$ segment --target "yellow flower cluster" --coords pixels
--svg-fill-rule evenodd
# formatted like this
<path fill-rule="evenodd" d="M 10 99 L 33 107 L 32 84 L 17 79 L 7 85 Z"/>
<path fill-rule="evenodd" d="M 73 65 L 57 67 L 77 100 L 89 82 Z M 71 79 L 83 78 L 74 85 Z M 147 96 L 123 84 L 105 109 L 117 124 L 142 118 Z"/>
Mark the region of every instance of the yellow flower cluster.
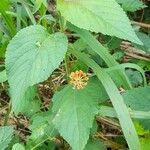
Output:
<path fill-rule="evenodd" d="M 87 82 L 89 79 L 86 73 L 85 74 L 82 70 L 78 70 L 80 71 L 71 72 L 70 77 L 71 81 L 70 79 L 70 84 L 73 85 L 74 89 L 79 89 L 77 90 L 82 89 L 87 85 Z"/>

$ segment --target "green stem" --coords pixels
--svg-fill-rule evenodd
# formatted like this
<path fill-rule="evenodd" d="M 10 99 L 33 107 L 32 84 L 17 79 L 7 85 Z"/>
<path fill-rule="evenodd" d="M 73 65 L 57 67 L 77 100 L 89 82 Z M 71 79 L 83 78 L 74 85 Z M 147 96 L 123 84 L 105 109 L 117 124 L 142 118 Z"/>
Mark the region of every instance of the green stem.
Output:
<path fill-rule="evenodd" d="M 59 13 L 59 18 L 60 30 L 61 32 L 65 32 L 66 24 L 66 20 L 60 16 L 62 15 Z M 64 62 L 65 60 L 65 67 L 66 71 L 67 81 L 69 80 L 69 73 L 68 60 L 68 56 L 66 52 L 65 58 Z"/>
<path fill-rule="evenodd" d="M 68 62 L 68 56 L 66 52 L 65 59 L 65 66 L 66 72 L 67 82 L 69 79 L 69 74 L 70 74 Z"/>
<path fill-rule="evenodd" d="M 64 32 L 66 28 L 66 20 L 65 19 L 61 17 L 60 12 L 59 14 L 59 18 L 60 30 L 62 32 Z"/>

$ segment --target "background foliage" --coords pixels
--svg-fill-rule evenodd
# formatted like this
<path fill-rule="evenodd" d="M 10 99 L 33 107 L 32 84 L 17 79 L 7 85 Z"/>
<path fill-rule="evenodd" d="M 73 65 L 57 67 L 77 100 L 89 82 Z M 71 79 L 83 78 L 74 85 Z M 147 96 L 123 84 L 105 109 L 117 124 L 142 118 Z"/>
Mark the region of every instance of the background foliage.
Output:
<path fill-rule="evenodd" d="M 149 150 L 150 144 L 150 95 L 149 93 L 150 71 L 150 5 L 149 0 L 84 0 L 1 0 L 0 5 L 0 118 L 0 149 L 5 150 L 64 150 L 68 149 L 79 150 L 97 150 L 116 149 Z"/>

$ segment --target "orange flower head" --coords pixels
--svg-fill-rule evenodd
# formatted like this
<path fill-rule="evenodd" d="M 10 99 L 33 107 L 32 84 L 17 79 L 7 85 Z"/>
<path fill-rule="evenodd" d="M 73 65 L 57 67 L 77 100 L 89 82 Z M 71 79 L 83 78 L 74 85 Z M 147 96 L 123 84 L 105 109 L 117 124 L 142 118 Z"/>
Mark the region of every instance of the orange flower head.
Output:
<path fill-rule="evenodd" d="M 89 79 L 86 73 L 85 74 L 82 70 L 78 70 L 80 71 L 71 72 L 70 77 L 71 81 L 70 79 L 70 84 L 73 85 L 74 89 L 79 89 L 77 90 L 82 89 L 87 85 L 88 78 Z"/>

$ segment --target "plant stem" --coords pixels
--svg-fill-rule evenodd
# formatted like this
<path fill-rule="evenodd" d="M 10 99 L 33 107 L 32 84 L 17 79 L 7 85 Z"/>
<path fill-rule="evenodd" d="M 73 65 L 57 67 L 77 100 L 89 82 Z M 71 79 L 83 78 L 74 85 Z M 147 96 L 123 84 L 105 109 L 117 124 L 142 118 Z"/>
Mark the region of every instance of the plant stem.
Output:
<path fill-rule="evenodd" d="M 60 13 L 59 15 L 59 19 L 60 29 L 61 32 L 65 32 L 66 24 L 66 20 L 65 19 L 61 17 Z M 65 67 L 66 71 L 67 81 L 69 80 L 69 72 L 68 61 L 68 57 L 67 53 L 66 53 L 64 61 L 65 61 Z"/>
<path fill-rule="evenodd" d="M 65 58 L 64 62 L 65 60 L 65 68 L 66 72 L 67 82 L 69 79 L 69 75 L 70 73 L 68 63 L 68 56 L 66 52 Z"/>

